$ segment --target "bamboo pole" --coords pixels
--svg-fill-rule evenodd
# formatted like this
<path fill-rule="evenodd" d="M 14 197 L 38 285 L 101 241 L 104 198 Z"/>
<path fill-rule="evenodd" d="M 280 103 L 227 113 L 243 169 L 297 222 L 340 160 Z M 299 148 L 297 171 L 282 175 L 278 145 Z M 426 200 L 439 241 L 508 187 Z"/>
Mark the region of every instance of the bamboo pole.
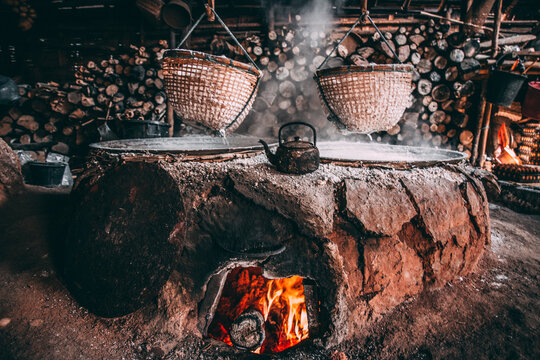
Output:
<path fill-rule="evenodd" d="M 484 119 L 486 108 L 486 103 L 485 94 L 487 86 L 487 79 L 483 79 L 481 87 L 481 100 L 478 107 L 477 126 L 474 141 L 472 154 L 471 158 L 471 162 L 474 166 L 478 159 L 478 154 L 479 144 L 481 136 Z"/>
<path fill-rule="evenodd" d="M 170 99 L 167 103 L 167 122 L 170 126 L 169 129 L 169 137 L 173 137 L 174 131 L 174 110 L 170 101 Z M 176 48 L 176 35 L 175 31 L 171 30 L 170 31 L 170 46 L 172 49 Z"/>
<path fill-rule="evenodd" d="M 493 29 L 488 27 L 477 25 L 470 23 L 466 23 L 462 21 L 451 19 L 441 16 L 424 11 L 420 11 L 420 15 L 422 15 L 447 21 L 449 22 L 472 27 L 493 32 Z"/>
<path fill-rule="evenodd" d="M 367 0 L 360 0 L 361 6 L 361 14 L 366 14 L 367 10 Z"/>
<path fill-rule="evenodd" d="M 487 104 L 485 112 L 485 116 L 484 125 L 482 128 L 482 134 L 480 151 L 479 158 L 479 165 L 482 169 L 483 168 L 485 164 L 485 153 L 487 142 L 488 135 L 490 126 L 491 116 L 493 104 L 489 102 L 487 102 Z"/>

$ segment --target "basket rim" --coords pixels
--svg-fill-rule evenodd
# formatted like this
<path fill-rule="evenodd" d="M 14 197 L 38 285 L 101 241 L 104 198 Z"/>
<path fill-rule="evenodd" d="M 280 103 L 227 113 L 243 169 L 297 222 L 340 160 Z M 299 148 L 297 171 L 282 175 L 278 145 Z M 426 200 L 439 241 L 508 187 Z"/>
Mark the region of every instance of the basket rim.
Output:
<path fill-rule="evenodd" d="M 319 76 L 342 75 L 353 73 L 372 72 L 390 72 L 411 73 L 413 72 L 414 66 L 410 64 L 371 64 L 367 65 L 348 65 L 324 69 L 318 70 L 315 76 Z"/>
<path fill-rule="evenodd" d="M 164 52 L 163 58 L 172 58 L 195 59 L 204 61 L 208 61 L 214 64 L 218 64 L 222 65 L 246 72 L 252 75 L 259 77 L 261 76 L 261 72 L 252 65 L 238 61 L 230 59 L 224 56 L 218 56 L 199 51 L 197 51 L 186 49 L 169 49 Z"/>

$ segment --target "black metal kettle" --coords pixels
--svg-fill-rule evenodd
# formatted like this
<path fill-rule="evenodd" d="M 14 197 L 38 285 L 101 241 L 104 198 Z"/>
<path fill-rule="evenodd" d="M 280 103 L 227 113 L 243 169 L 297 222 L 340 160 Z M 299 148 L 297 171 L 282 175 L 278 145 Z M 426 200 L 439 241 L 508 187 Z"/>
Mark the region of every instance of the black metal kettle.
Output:
<path fill-rule="evenodd" d="M 313 126 L 304 122 L 291 122 L 281 126 L 278 133 L 279 145 L 275 154 L 271 152 L 267 143 L 262 140 L 258 140 L 264 147 L 267 156 L 270 162 L 281 172 L 295 174 L 303 174 L 312 172 L 318 169 L 320 160 L 319 152 L 316 146 L 316 131 Z M 282 137 L 282 133 L 283 129 L 293 125 L 301 125 L 311 128 L 313 135 L 313 142 L 299 140 L 301 139 L 297 135 L 294 140 L 285 142 Z"/>

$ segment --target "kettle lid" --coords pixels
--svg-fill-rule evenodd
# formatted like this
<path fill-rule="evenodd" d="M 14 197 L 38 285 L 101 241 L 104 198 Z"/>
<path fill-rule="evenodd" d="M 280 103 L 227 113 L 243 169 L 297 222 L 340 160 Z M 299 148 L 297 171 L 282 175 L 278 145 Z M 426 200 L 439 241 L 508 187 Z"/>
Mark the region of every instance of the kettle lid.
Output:
<path fill-rule="evenodd" d="M 280 146 L 284 147 L 288 149 L 306 149 L 313 148 L 315 147 L 312 142 L 300 140 L 300 137 L 296 136 L 294 140 L 281 143 Z"/>

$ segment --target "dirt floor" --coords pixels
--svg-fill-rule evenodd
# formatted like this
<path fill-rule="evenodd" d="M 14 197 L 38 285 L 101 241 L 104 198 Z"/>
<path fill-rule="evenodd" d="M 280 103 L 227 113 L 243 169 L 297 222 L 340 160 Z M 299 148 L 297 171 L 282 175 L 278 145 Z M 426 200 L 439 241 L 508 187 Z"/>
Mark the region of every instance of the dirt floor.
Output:
<path fill-rule="evenodd" d="M 523 215 L 497 205 L 491 205 L 492 243 L 482 260 L 476 273 L 448 284 L 443 289 L 422 293 L 403 304 L 358 335 L 359 340 L 342 344 L 335 349 L 324 350 L 306 343 L 270 359 L 330 359 L 334 360 L 357 359 L 540 359 L 540 215 Z M 145 338 L 130 326 L 133 316 L 114 319 L 103 319 L 90 314 L 73 300 L 56 274 L 53 265 L 55 242 L 62 234 L 58 230 L 65 216 L 62 211 L 67 201 L 66 193 L 61 191 L 43 193 L 35 190 L 11 202 L 0 208 L 0 359 L 209 359 L 258 359 L 263 357 L 237 353 L 216 343 L 189 338 L 172 347 L 157 340 Z"/>

